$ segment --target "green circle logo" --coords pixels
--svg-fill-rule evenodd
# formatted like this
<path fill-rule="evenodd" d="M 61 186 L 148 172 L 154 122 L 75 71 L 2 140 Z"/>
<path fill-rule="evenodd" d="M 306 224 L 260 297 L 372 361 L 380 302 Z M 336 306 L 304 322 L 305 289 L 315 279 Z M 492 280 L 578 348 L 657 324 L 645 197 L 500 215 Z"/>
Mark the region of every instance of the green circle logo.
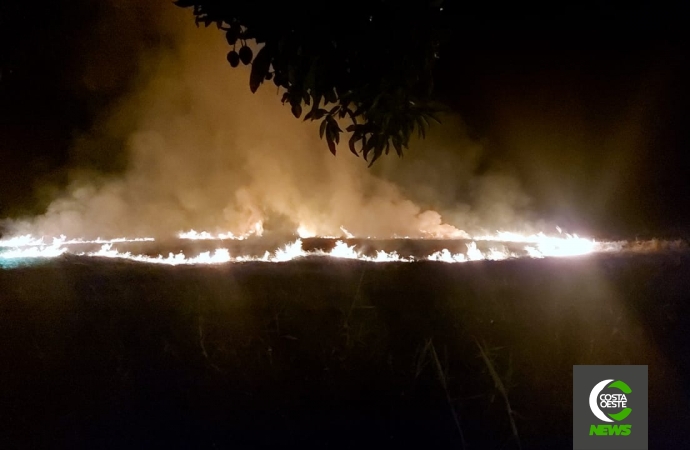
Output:
<path fill-rule="evenodd" d="M 626 395 L 632 392 L 629 386 L 624 382 L 620 380 L 615 381 L 611 378 L 597 383 L 592 390 L 589 397 L 589 405 L 592 412 L 597 418 L 605 422 L 621 421 L 628 417 L 633 410 L 627 406 L 627 399 Z M 616 409 L 625 408 L 616 413 L 604 413 L 600 408 L 609 409 Z M 623 393 L 600 393 L 606 388 L 616 389 Z"/>

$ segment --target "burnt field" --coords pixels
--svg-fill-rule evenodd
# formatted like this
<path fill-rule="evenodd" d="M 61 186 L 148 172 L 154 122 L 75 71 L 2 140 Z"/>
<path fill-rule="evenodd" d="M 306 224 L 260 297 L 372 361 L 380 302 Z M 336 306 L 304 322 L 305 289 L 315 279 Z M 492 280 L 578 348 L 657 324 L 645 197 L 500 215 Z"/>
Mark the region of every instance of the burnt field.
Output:
<path fill-rule="evenodd" d="M 233 448 L 280 447 L 364 448 L 375 447 L 464 448 L 487 449 L 535 448 L 572 449 L 572 365 L 577 364 L 649 364 L 650 448 L 684 448 L 688 442 L 690 417 L 690 255 L 686 251 L 650 254 L 593 256 L 584 258 L 492 261 L 449 264 L 439 262 L 375 263 L 314 257 L 282 263 L 247 262 L 212 266 L 163 266 L 67 255 L 31 266 L 0 270 L 0 448 Z"/>

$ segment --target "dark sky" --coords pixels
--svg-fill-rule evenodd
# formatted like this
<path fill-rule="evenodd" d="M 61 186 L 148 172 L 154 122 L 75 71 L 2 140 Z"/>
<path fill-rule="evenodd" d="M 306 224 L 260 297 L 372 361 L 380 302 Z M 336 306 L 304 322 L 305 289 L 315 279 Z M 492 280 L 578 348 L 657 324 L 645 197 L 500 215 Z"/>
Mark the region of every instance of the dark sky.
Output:
<path fill-rule="evenodd" d="M 40 189 L 49 185 L 59 186 L 65 179 L 65 169 L 75 157 L 70 154 L 76 137 L 88 131 L 108 110 L 108 106 L 128 91 L 136 81 L 139 73 L 137 58 L 143 51 L 163 44 L 156 22 L 156 8 L 173 7 L 164 1 L 147 3 L 134 0 L 120 0 L 116 2 L 79 0 L 58 0 L 49 2 L 1 2 L 0 7 L 0 125 L 2 163 L 0 167 L 0 217 L 41 210 L 48 198 Z"/>
<path fill-rule="evenodd" d="M 657 9 L 617 10 L 601 1 L 576 9 L 559 6 L 560 10 L 506 11 L 499 18 L 491 4 L 481 10 L 456 3 L 446 6 L 455 30 L 453 41 L 443 49 L 437 72 L 437 90 L 464 118 L 475 136 L 486 142 L 492 164 L 505 164 L 518 170 L 529 194 L 535 198 L 538 212 L 611 234 L 684 234 L 690 227 L 690 172 L 686 156 L 690 142 L 690 120 L 688 116 L 690 67 L 684 14 Z M 73 138 L 91 127 L 112 102 L 126 91 L 137 75 L 135 54 L 164 43 L 151 24 L 155 19 L 154 10 L 135 1 L 122 1 L 119 8 L 100 1 L 53 1 L 40 8 L 17 2 L 0 3 L 0 137 L 0 217 L 40 209 L 41 191 L 36 187 L 64 181 L 64 167 L 70 163 Z M 99 18 L 118 14 L 122 28 L 102 28 Z"/>
<path fill-rule="evenodd" d="M 690 102 L 690 67 L 686 13 L 642 6 L 619 10 L 599 1 L 594 8 L 569 9 L 563 4 L 558 11 L 518 12 L 512 17 L 491 17 L 488 11 L 477 11 L 475 18 L 458 19 L 454 44 L 447 48 L 440 61 L 438 89 L 451 101 L 479 136 L 487 139 L 494 155 L 519 167 L 524 181 L 546 215 L 586 221 L 595 229 L 614 234 L 687 234 L 690 218 L 690 167 L 687 153 L 690 148 L 690 121 L 687 109 Z"/>

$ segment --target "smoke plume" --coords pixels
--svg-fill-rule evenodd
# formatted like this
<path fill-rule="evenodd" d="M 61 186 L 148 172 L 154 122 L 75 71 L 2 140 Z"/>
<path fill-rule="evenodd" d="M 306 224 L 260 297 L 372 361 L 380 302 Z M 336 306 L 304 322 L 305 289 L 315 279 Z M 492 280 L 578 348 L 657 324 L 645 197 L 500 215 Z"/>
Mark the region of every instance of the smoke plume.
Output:
<path fill-rule="evenodd" d="M 341 236 L 343 228 L 355 236 L 466 237 L 464 231 L 475 233 L 505 229 L 524 228 L 523 214 L 529 203 L 518 182 L 505 171 L 477 172 L 484 158 L 482 146 L 467 137 L 460 119 L 446 116 L 443 125 L 434 127 L 427 139 L 414 141 L 404 158 L 384 157 L 370 170 L 362 159 L 351 155 L 345 145 L 340 145 L 337 157 L 333 157 L 318 136 L 318 124 L 301 122 L 290 114 L 289 107 L 281 105 L 274 85 L 268 81 L 253 95 L 248 88 L 248 68 L 231 69 L 225 58 L 228 48 L 220 31 L 195 27 L 191 12 L 167 4 L 158 26 L 161 34 L 173 38 L 162 40 L 154 50 L 130 55 L 139 61 L 140 74 L 129 94 L 123 97 L 91 134 L 75 141 L 75 156 L 106 150 L 106 143 L 121 142 L 127 154 L 126 171 L 115 176 L 75 170 L 65 194 L 51 203 L 45 214 L 26 223 L 13 223 L 14 232 L 50 236 L 65 235 L 84 238 L 130 236 L 168 237 L 189 229 L 241 234 L 258 230 L 298 230 L 305 234 Z M 103 29 L 127 30 L 133 24 L 114 24 L 104 17 Z M 97 76 L 91 73 L 88 82 L 91 89 L 98 85 Z"/>

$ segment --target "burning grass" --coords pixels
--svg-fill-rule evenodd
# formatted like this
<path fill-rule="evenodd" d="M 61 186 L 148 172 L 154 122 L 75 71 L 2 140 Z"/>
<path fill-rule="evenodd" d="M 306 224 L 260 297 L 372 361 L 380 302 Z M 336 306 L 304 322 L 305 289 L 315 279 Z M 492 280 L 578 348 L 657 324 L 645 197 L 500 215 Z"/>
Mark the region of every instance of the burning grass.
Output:
<path fill-rule="evenodd" d="M 170 265 L 208 265 L 254 261 L 263 262 L 283 262 L 309 257 L 323 257 L 371 262 L 413 262 L 424 260 L 454 263 L 488 260 L 493 261 L 520 258 L 568 257 L 585 256 L 600 253 L 665 251 L 670 249 L 681 250 L 687 246 L 683 241 L 601 242 L 575 235 L 548 236 L 542 233 L 530 235 L 501 232 L 491 235 L 484 235 L 469 239 L 388 239 L 326 238 L 320 237 L 290 240 L 290 236 L 266 238 L 256 235 L 215 234 L 192 231 L 180 233 L 177 238 L 159 242 L 152 238 L 72 239 L 62 236 L 48 240 L 27 235 L 0 240 L 0 267 L 10 267 L 32 262 L 37 258 L 53 258 L 67 253 L 87 257 L 124 259 L 142 263 Z"/>

